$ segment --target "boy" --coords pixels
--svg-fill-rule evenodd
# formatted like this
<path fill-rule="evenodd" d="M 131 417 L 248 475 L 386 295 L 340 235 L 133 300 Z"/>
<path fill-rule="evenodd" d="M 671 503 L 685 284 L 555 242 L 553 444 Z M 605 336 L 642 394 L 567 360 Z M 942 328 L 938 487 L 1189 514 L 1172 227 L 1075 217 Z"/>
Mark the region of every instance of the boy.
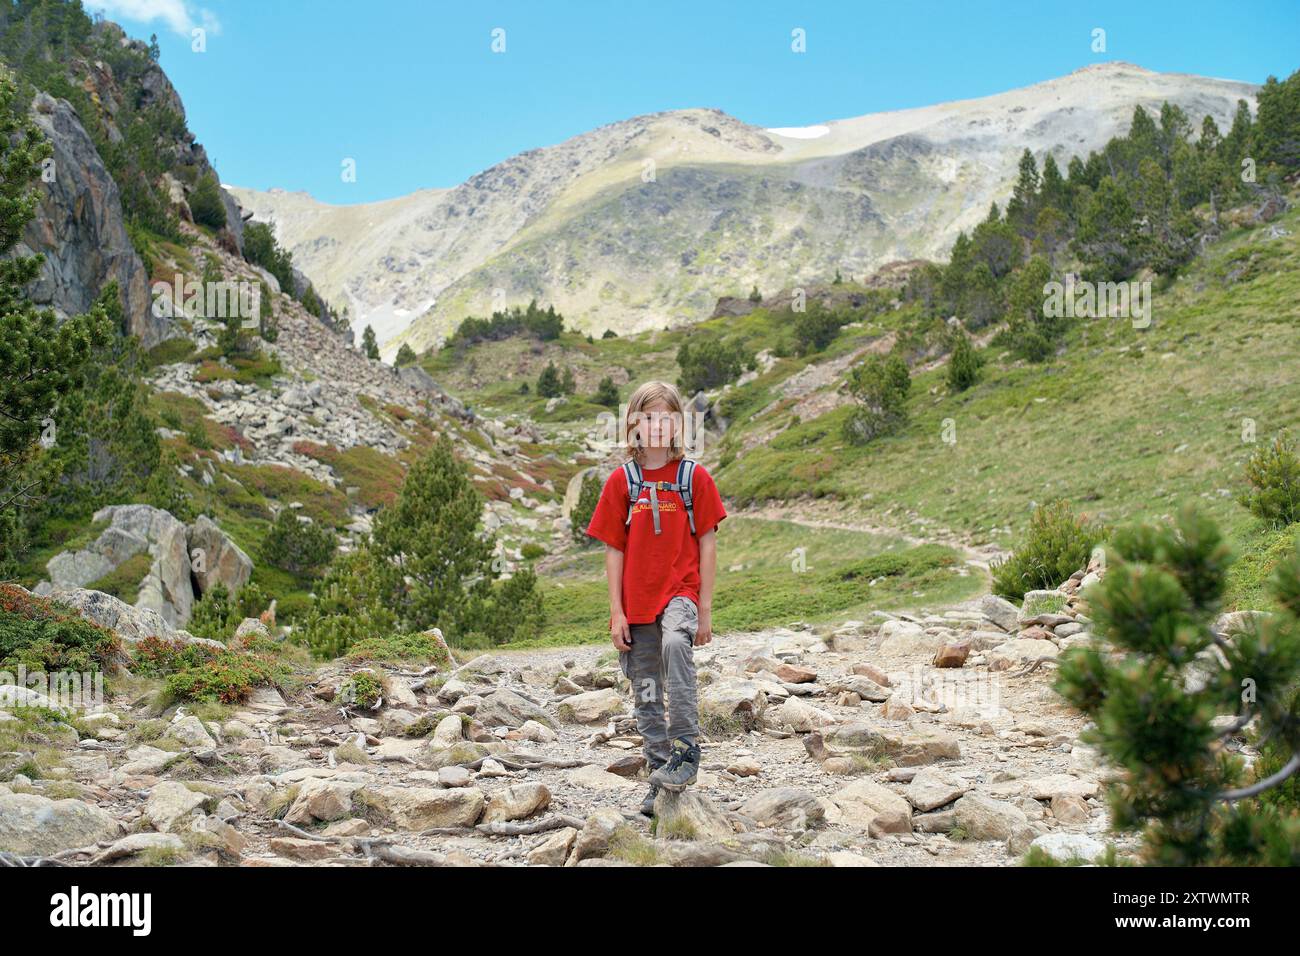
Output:
<path fill-rule="evenodd" d="M 623 436 L 629 460 L 608 477 L 586 533 L 606 543 L 605 559 L 610 605 L 610 633 L 624 673 L 632 684 L 636 722 L 651 775 L 649 790 L 640 811 L 650 817 L 659 788 L 678 793 L 697 779 L 700 757 L 694 646 L 705 646 L 712 638 L 711 613 L 716 566 L 716 528 L 727 514 L 711 477 L 704 468 L 684 458 L 683 402 L 675 387 L 658 381 L 641 385 L 630 398 Z M 636 502 L 630 501 L 629 480 L 642 483 Z M 663 699 L 665 689 L 669 698 L 666 717 Z"/>

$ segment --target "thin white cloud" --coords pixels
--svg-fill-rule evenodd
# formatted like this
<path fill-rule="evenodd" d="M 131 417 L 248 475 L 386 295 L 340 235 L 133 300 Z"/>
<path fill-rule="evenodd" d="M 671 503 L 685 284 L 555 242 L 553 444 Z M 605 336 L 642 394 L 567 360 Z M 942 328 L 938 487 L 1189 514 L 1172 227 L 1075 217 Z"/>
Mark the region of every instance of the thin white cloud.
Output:
<path fill-rule="evenodd" d="M 220 24 L 215 14 L 205 8 L 197 6 L 189 0 L 90 0 L 85 5 L 89 12 L 102 11 L 108 19 L 124 18 L 143 23 L 150 23 L 159 19 L 175 33 L 188 38 L 194 28 L 201 27 L 211 34 L 220 33 Z"/>

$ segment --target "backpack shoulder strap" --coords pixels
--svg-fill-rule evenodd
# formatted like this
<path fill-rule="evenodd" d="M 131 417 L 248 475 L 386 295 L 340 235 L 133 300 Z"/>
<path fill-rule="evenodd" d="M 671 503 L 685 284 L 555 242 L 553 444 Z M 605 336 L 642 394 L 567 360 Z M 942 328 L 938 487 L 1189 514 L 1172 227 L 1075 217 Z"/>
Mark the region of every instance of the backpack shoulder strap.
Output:
<path fill-rule="evenodd" d="M 640 495 L 643 485 L 643 480 L 640 465 L 634 459 L 624 463 L 623 469 L 627 482 L 629 502 L 625 524 L 630 525 L 634 506 Z"/>
<path fill-rule="evenodd" d="M 695 461 L 684 457 L 679 462 L 676 480 L 677 489 L 682 499 L 688 519 L 691 535 L 697 535 L 693 507 L 693 478 L 696 465 Z"/>

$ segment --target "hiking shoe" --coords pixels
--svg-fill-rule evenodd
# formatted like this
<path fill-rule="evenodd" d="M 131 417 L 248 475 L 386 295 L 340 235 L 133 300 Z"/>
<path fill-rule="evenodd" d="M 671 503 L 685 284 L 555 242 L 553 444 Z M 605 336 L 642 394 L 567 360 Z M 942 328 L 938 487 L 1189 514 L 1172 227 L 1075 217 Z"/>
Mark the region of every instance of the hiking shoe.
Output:
<path fill-rule="evenodd" d="M 651 783 L 647 793 L 640 806 L 640 813 L 645 816 L 650 817 L 654 817 L 654 807 L 656 798 L 660 789 L 657 784 Z"/>
<path fill-rule="evenodd" d="M 687 786 L 696 782 L 700 760 L 700 747 L 681 738 L 673 742 L 670 758 L 666 765 L 652 773 L 650 779 L 651 783 L 671 792 L 680 792 Z"/>

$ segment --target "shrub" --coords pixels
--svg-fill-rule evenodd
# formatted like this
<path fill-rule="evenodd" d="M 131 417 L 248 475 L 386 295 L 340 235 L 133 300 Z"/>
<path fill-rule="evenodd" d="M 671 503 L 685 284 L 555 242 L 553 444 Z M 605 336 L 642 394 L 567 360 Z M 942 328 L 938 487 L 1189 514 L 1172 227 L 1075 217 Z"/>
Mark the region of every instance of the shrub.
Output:
<path fill-rule="evenodd" d="M 1239 502 L 1259 518 L 1276 528 L 1300 521 L 1300 459 L 1297 455 L 1294 442 L 1286 435 L 1279 435 L 1270 443 L 1257 449 L 1246 464 L 1245 475 L 1250 487 L 1238 495 Z"/>
<path fill-rule="evenodd" d="M 677 383 L 688 394 L 719 387 L 738 378 L 744 367 L 753 362 L 739 343 L 727 344 L 716 338 L 706 338 L 694 344 L 688 340 L 680 346 L 676 360 L 682 372 Z"/>
<path fill-rule="evenodd" d="M 1087 595 L 1097 643 L 1062 653 L 1056 689 L 1092 721 L 1082 740 L 1099 748 L 1120 773 L 1108 796 L 1116 831 L 1142 831 L 1147 863 L 1165 866 L 1224 865 L 1296 865 L 1300 860 L 1300 822 L 1288 802 L 1295 790 L 1273 792 L 1300 760 L 1296 689 L 1300 676 L 1300 551 L 1280 567 L 1274 581 L 1278 602 L 1285 611 L 1235 631 L 1227 641 L 1213 633 L 1232 556 L 1215 523 L 1191 510 L 1182 511 L 1173 526 L 1144 526 L 1121 530 L 1112 537 L 1107 574 Z M 1252 736 L 1275 745 L 1253 771 L 1223 743 L 1253 724 Z M 1275 762 L 1285 769 L 1269 776 Z"/>
<path fill-rule="evenodd" d="M 1022 600 L 1026 591 L 1055 588 L 1076 571 L 1085 567 L 1093 550 L 1104 538 L 1104 528 L 1084 516 L 1076 516 L 1066 501 L 1057 501 L 1037 507 L 1032 515 L 1025 538 L 1006 560 L 990 565 L 994 593 L 1012 600 Z"/>
<path fill-rule="evenodd" d="M 112 670 L 121 656 L 120 644 L 113 632 L 85 620 L 75 613 L 45 599 L 35 597 L 15 585 L 0 584 L 0 667 L 11 672 L 20 664 L 30 672 L 52 673 L 58 671 L 90 673 Z"/>
<path fill-rule="evenodd" d="M 560 396 L 563 392 L 563 384 L 558 370 L 553 362 L 549 362 L 538 378 L 536 389 L 538 395 L 544 398 L 552 398 Z"/>
<path fill-rule="evenodd" d="M 834 340 L 844 322 L 844 318 L 837 313 L 826 310 L 817 302 L 813 302 L 808 310 L 795 316 L 793 326 L 795 346 L 800 355 L 807 355 L 821 351 Z"/>
<path fill-rule="evenodd" d="M 337 545 L 335 535 L 331 530 L 313 522 L 300 520 L 294 509 L 282 508 L 263 543 L 261 551 L 263 559 L 273 566 L 298 575 L 316 570 L 328 564 L 334 555 Z"/>
<path fill-rule="evenodd" d="M 979 381 L 980 359 L 964 331 L 956 330 L 955 341 L 947 369 L 947 384 L 951 392 L 961 392 L 971 387 Z"/>
<path fill-rule="evenodd" d="M 340 689 L 340 699 L 345 703 L 365 709 L 372 709 L 378 704 L 384 693 L 384 688 L 380 679 L 371 671 L 364 670 L 353 673 Z"/>
<path fill-rule="evenodd" d="M 278 685 L 288 674 L 287 666 L 268 654 L 214 649 L 212 659 L 194 666 L 184 667 L 166 678 L 164 690 L 167 699 L 171 701 L 187 700 L 231 704 L 244 702 L 255 687 Z"/>
<path fill-rule="evenodd" d="M 451 664 L 447 648 L 428 632 L 414 632 L 380 637 L 370 637 L 354 642 L 347 654 L 348 658 L 355 661 L 389 662 L 393 663 L 411 661 L 436 663 L 443 666 Z"/>
<path fill-rule="evenodd" d="M 586 529 L 590 522 L 603 487 L 599 474 L 593 470 L 584 475 L 578 499 L 570 514 L 572 537 L 581 544 L 591 544 L 595 540 L 586 534 Z"/>
<path fill-rule="evenodd" d="M 233 598 L 224 584 L 216 584 L 195 604 L 187 629 L 193 635 L 223 642 L 229 639 L 242 621 L 248 617 L 257 617 L 268 605 L 268 599 L 258 586 L 250 583 L 241 588 Z"/>
<path fill-rule="evenodd" d="M 861 444 L 899 429 L 906 423 L 906 398 L 910 388 L 910 376 L 906 364 L 900 356 L 894 355 L 886 360 L 877 355 L 872 355 L 853 369 L 848 378 L 848 389 L 858 403 L 844 423 L 844 437 L 853 444 Z"/>
<path fill-rule="evenodd" d="M 617 408 L 619 401 L 618 391 L 611 377 L 605 376 L 600 382 L 592 399 L 594 404 Z"/>
<path fill-rule="evenodd" d="M 214 230 L 219 230 L 227 226 L 227 217 L 219 186 L 213 176 L 207 175 L 199 179 L 189 198 L 189 206 L 195 223 L 207 226 Z"/>
<path fill-rule="evenodd" d="M 418 358 L 414 351 L 408 343 L 402 343 L 395 357 L 395 366 L 399 368 L 414 364 Z"/>

